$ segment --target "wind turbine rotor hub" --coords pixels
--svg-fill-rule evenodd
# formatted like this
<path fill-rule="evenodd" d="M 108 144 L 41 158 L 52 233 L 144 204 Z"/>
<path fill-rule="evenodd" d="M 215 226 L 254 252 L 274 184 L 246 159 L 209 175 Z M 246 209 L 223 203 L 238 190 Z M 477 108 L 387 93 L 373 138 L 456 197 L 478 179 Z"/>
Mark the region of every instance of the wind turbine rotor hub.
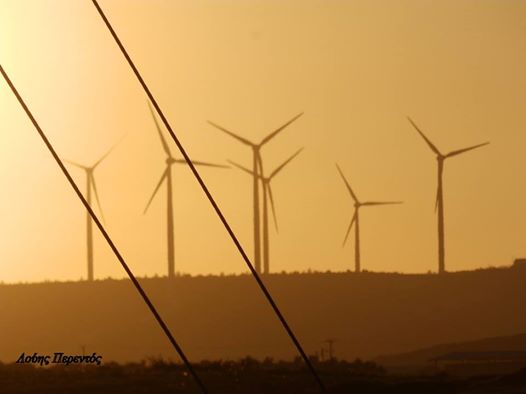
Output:
<path fill-rule="evenodd" d="M 175 163 L 175 159 L 174 159 L 170 157 L 168 158 L 167 158 L 165 162 L 166 162 L 167 165 L 171 165 Z"/>

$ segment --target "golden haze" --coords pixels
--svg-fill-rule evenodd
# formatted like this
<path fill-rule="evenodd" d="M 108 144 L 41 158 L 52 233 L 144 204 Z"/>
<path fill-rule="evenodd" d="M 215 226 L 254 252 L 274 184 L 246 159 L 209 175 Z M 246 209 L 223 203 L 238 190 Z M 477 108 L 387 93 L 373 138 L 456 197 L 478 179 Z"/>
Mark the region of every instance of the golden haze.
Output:
<path fill-rule="evenodd" d="M 445 188 L 447 268 L 452 271 L 510 264 L 511 259 L 525 254 L 526 190 L 521 174 L 526 162 L 526 116 L 523 108 L 526 97 L 525 3 L 513 1 L 283 1 L 104 1 L 100 1 L 193 159 L 224 163 L 227 158 L 250 166 L 250 151 L 205 123 L 208 118 L 256 141 L 302 110 L 306 114 L 261 151 L 267 172 L 303 145 L 306 150 L 274 180 L 274 189 L 281 233 L 271 235 L 271 271 L 353 269 L 352 244 L 340 247 L 353 208 L 334 164 L 338 162 L 361 199 L 406 201 L 402 206 L 364 210 L 361 216 L 362 268 L 377 271 L 424 272 L 436 270 L 436 219 L 433 209 L 436 188 L 435 159 L 405 118 L 410 114 L 444 152 L 488 140 L 492 145 L 446 163 Z M 138 275 L 166 274 L 165 201 L 162 191 L 144 217 L 142 212 L 164 167 L 164 156 L 142 91 L 89 1 L 1 0 L 0 5 L 0 60 L 62 156 L 90 165 L 125 133 L 127 138 L 95 173 L 108 230 Z M 8 282 L 85 278 L 85 212 L 4 82 L 0 91 L 0 279 Z M 246 268 L 187 168 L 174 166 L 176 271 L 194 274 L 243 272 Z M 251 180 L 239 170 L 202 169 L 201 173 L 250 255 L 252 250 Z M 98 233 L 95 237 L 95 277 L 121 277 L 125 274 Z M 84 190 L 84 173 L 71 167 L 72 174 Z"/>

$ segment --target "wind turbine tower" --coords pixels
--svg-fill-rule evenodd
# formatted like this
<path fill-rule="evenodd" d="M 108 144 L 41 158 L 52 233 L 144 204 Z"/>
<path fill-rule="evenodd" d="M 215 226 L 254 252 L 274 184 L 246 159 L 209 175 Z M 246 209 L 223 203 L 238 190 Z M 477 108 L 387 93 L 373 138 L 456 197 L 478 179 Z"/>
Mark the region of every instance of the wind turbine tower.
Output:
<path fill-rule="evenodd" d="M 186 161 L 183 159 L 178 159 L 174 158 L 168 144 L 163 135 L 159 124 L 150 103 L 148 102 L 149 108 L 155 124 L 164 151 L 166 155 L 166 165 L 161 177 L 152 194 L 144 210 L 143 214 L 146 213 L 158 191 L 164 182 L 166 182 L 166 189 L 167 193 L 166 198 L 167 209 L 166 214 L 167 236 L 167 249 L 168 271 L 168 278 L 175 278 L 175 258 L 174 235 L 174 222 L 173 199 L 173 189 L 172 166 L 174 163 L 186 165 Z M 191 161 L 196 166 L 204 166 L 222 168 L 228 168 L 228 166 L 208 163 L 200 161 Z"/>
<path fill-rule="evenodd" d="M 271 180 L 304 149 L 301 148 L 273 171 L 268 177 L 264 177 L 261 165 L 261 173 L 259 176 L 263 185 L 263 210 L 262 214 L 263 224 L 263 263 L 264 273 L 267 274 L 270 272 L 270 258 L 268 212 L 268 202 L 270 202 L 274 223 L 277 232 L 278 230 L 277 218 L 276 214 L 273 194 L 271 184 Z M 228 161 L 233 165 L 237 167 L 250 175 L 254 176 L 254 172 L 232 161 Z"/>
<path fill-rule="evenodd" d="M 86 199 L 89 205 L 92 206 L 92 192 L 95 197 L 101 216 L 104 222 L 104 218 L 96 185 L 94 174 L 95 170 L 111 152 L 117 145 L 116 144 L 105 154 L 91 166 L 86 166 L 72 161 L 66 160 L 66 162 L 79 168 L 85 171 L 86 177 Z M 87 248 L 87 281 L 94 281 L 93 247 L 93 221 L 88 211 L 86 211 L 86 226 Z"/>
<path fill-rule="evenodd" d="M 254 236 L 254 260 L 255 268 L 258 273 L 261 273 L 261 249 L 260 245 L 261 241 L 260 228 L 259 177 L 262 171 L 262 162 L 260 152 L 261 148 L 280 132 L 304 114 L 300 113 L 277 129 L 269 134 L 257 144 L 234 133 L 210 121 L 208 123 L 218 129 L 229 135 L 252 149 L 253 155 L 253 164 L 252 168 L 253 180 L 253 214 Z"/>
<path fill-rule="evenodd" d="M 489 142 L 486 142 L 465 148 L 452 151 L 446 154 L 441 153 L 438 149 L 427 137 L 418 126 L 414 123 L 412 119 L 408 117 L 409 121 L 416 130 L 425 141 L 429 147 L 436 156 L 437 160 L 438 170 L 437 192 L 435 206 L 435 211 L 437 211 L 438 217 L 438 272 L 441 274 L 446 272 L 445 267 L 445 240 L 444 217 L 443 183 L 443 173 L 445 160 L 489 144 Z"/>
<path fill-rule="evenodd" d="M 354 224 L 355 230 L 355 272 L 360 272 L 361 270 L 360 239 L 360 218 L 359 213 L 361 207 L 399 204 L 403 203 L 400 201 L 378 202 L 375 201 L 361 202 L 357 197 L 343 173 L 339 166 L 336 163 L 336 166 L 354 202 L 355 210 L 348 228 L 342 245 L 345 245 L 351 230 Z"/>

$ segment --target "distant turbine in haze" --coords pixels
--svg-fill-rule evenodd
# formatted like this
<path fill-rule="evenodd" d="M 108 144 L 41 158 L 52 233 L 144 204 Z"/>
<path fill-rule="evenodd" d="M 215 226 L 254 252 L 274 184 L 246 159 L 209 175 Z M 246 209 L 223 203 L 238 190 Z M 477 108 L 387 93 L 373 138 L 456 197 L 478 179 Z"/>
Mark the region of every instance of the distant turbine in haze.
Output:
<path fill-rule="evenodd" d="M 254 262 L 255 268 L 258 273 L 261 273 L 260 227 L 259 194 L 259 175 L 261 174 L 262 162 L 260 154 L 260 149 L 280 132 L 289 125 L 304 114 L 300 113 L 286 123 L 268 135 L 258 144 L 252 142 L 210 121 L 208 123 L 218 129 L 229 135 L 244 144 L 252 148 L 253 156 L 253 165 L 252 169 L 253 179 L 253 213 L 254 235 Z"/>
<path fill-rule="evenodd" d="M 263 170 L 259 176 L 263 184 L 263 261 L 264 273 L 268 274 L 270 271 L 270 259 L 268 218 L 268 201 L 270 201 L 276 231 L 278 231 L 277 219 L 272 189 L 271 184 L 271 180 L 304 149 L 301 148 L 273 171 L 268 177 L 263 176 Z M 232 161 L 228 161 L 233 165 L 239 168 L 245 172 L 253 176 L 254 172 Z"/>
<path fill-rule="evenodd" d="M 86 199 L 89 205 L 92 206 L 92 191 L 95 196 L 100 212 L 102 219 L 104 219 L 94 175 L 94 171 L 118 144 L 115 144 L 110 150 L 91 166 L 87 166 L 68 160 L 64 160 L 68 163 L 84 170 L 86 174 Z M 92 232 L 93 223 L 92 218 L 87 210 L 86 225 L 87 247 L 87 277 L 88 281 L 94 281 L 93 253 L 93 230 Z"/>
<path fill-rule="evenodd" d="M 361 207 L 368 206 L 375 206 L 386 205 L 401 204 L 401 201 L 377 202 L 372 201 L 370 202 L 360 202 L 356 195 L 353 191 L 349 183 L 345 177 L 339 166 L 336 163 L 336 166 L 351 196 L 354 201 L 355 210 L 348 228 L 342 245 L 345 245 L 353 225 L 355 226 L 355 272 L 360 272 L 361 270 L 360 242 L 359 217 L 359 211 Z"/>
<path fill-rule="evenodd" d="M 166 181 L 167 189 L 167 245 L 168 267 L 168 277 L 172 279 L 175 275 L 174 248 L 174 224 L 173 201 L 172 165 L 175 163 L 186 165 L 186 161 L 183 159 L 175 159 L 172 155 L 171 151 L 163 135 L 154 112 L 149 102 L 148 101 L 149 108 L 159 135 L 163 149 L 166 154 L 166 166 L 158 183 L 153 192 L 153 193 L 146 206 L 143 213 L 145 214 L 150 206 L 154 198 L 164 181 Z M 192 161 L 193 164 L 197 166 L 204 166 L 222 168 L 228 168 L 228 166 L 208 163 L 199 161 Z"/>
<path fill-rule="evenodd" d="M 438 166 L 438 180 L 437 193 L 435 205 L 435 209 L 438 213 L 438 260 L 439 264 L 438 273 L 445 273 L 445 246 L 444 213 L 443 190 L 443 175 L 444 161 L 447 159 L 489 144 L 489 142 L 486 142 L 465 148 L 452 151 L 447 154 L 442 154 L 438 149 L 424 134 L 413 121 L 412 119 L 408 117 L 409 121 L 416 130 L 425 141 L 430 148 L 436 155 Z"/>

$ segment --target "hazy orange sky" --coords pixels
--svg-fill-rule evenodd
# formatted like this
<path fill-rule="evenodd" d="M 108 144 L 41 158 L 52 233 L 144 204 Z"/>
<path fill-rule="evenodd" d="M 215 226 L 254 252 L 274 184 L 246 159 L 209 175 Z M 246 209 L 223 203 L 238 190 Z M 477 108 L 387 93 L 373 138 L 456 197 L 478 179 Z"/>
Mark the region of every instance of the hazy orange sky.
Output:
<path fill-rule="evenodd" d="M 515 257 L 526 256 L 526 183 L 521 174 L 526 165 L 526 39 L 526 2 L 514 1 L 219 1 L 104 0 L 100 2 L 193 159 L 224 163 L 228 158 L 250 166 L 251 151 L 207 124 L 208 118 L 256 142 L 300 111 L 306 114 L 261 150 L 267 172 L 302 146 L 306 150 L 273 181 L 280 234 L 271 233 L 271 271 L 354 269 L 353 242 L 340 246 L 354 207 L 335 168 L 337 161 L 361 199 L 405 201 L 405 205 L 363 209 L 361 220 L 362 269 L 377 271 L 423 272 L 437 270 L 436 221 L 434 202 L 436 187 L 436 159 L 405 118 L 410 115 L 443 152 L 490 140 L 492 145 L 445 162 L 446 268 L 452 271 L 510 264 Z M 166 275 L 165 192 L 163 188 L 146 215 L 141 214 L 164 168 L 164 156 L 143 92 L 89 0 L 0 0 L 0 60 L 62 157 L 91 164 L 124 134 L 128 136 L 95 173 L 108 231 L 138 275 Z M 0 89 L 0 280 L 7 282 L 85 278 L 85 212 L 3 80 Z M 184 166 L 174 166 L 176 271 L 193 274 L 246 272 L 246 268 L 194 179 Z M 251 181 L 239 170 L 202 169 L 203 176 L 251 257 L 252 253 Z M 95 278 L 124 277 L 124 272 L 101 237 L 95 233 Z M 71 167 L 72 174 L 84 191 L 84 173 Z"/>

